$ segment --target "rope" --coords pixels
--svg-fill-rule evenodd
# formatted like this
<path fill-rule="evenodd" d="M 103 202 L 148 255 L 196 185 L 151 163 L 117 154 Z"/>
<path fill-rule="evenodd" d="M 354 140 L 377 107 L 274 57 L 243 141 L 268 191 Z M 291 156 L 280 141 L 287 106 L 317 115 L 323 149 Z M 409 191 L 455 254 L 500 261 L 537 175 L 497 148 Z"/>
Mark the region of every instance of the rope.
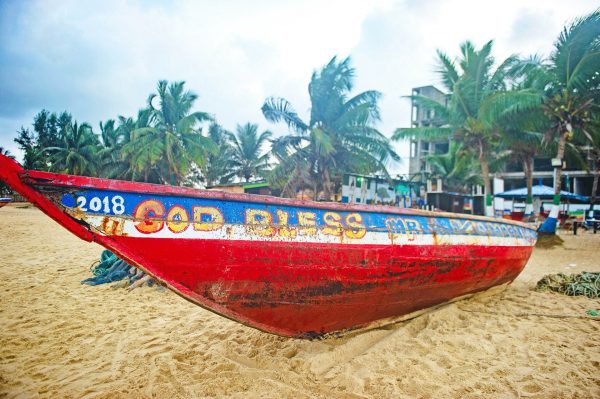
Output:
<path fill-rule="evenodd" d="M 562 273 L 544 276 L 536 285 L 535 290 L 540 292 L 551 291 L 561 293 L 570 296 L 585 296 L 589 298 L 600 298 L 600 272 L 583 272 L 579 274 L 566 275 Z"/>
<path fill-rule="evenodd" d="M 600 317 L 588 316 L 577 315 L 561 314 L 552 314 L 530 313 L 525 312 L 519 313 L 502 313 L 485 311 L 473 310 L 465 309 L 459 306 L 458 307 L 459 309 L 466 312 L 488 314 L 504 316 L 511 317 L 527 317 L 531 316 L 540 317 L 559 318 L 561 319 L 574 318 L 591 320 L 596 321 L 600 321 Z"/>

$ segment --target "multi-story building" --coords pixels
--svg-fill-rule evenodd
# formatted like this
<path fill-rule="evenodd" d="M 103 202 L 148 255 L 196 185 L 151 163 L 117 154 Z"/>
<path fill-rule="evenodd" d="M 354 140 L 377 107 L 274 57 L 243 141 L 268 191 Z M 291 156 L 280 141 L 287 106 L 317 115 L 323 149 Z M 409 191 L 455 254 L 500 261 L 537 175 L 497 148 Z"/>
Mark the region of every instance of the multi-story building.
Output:
<path fill-rule="evenodd" d="M 424 140 L 414 136 L 410 141 L 410 149 L 409 172 L 412 180 L 426 182 L 431 172 L 431 168 L 426 159 L 428 155 L 446 153 L 449 147 L 449 140 L 434 141 Z M 591 195 L 593 177 L 591 173 L 583 169 L 580 163 L 573 160 L 567 159 L 565 168 L 562 175 L 561 182 L 563 190 L 586 196 Z M 505 170 L 496 174 L 495 178 L 504 180 L 495 186 L 508 190 L 523 187 L 526 185 L 522 164 L 509 162 Z M 420 106 L 413 102 L 411 109 L 411 127 L 440 127 L 445 122 L 436 116 L 433 110 Z M 553 187 L 553 170 L 550 157 L 539 156 L 535 159 L 533 168 L 534 184 L 542 184 Z M 446 105 L 449 97 L 434 86 L 425 86 L 412 89 L 412 94 L 424 96 Z"/>
<path fill-rule="evenodd" d="M 411 180 L 425 182 L 431 172 L 431 168 L 427 161 L 426 156 L 433 154 L 442 154 L 448 152 L 449 144 L 449 140 L 430 141 L 432 140 L 424 140 L 418 137 L 413 137 L 410 141 L 410 149 L 409 172 Z M 413 101 L 411 105 L 411 127 L 440 127 L 445 123 L 433 110 L 420 106 Z M 444 93 L 433 86 L 425 86 L 412 89 L 412 96 L 418 95 L 427 97 L 442 104 L 446 105 L 448 96 Z"/>

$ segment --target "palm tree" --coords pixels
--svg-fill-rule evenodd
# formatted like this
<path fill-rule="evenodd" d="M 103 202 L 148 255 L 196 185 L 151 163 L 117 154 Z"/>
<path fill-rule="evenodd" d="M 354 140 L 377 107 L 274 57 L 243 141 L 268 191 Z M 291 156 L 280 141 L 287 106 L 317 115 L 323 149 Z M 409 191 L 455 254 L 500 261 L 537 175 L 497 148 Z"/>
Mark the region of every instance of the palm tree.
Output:
<path fill-rule="evenodd" d="M 150 111 L 150 122 L 148 127 L 137 128 L 131 132 L 131 141 L 124 146 L 124 152 L 131 157 L 136 172 L 143 172 L 146 182 L 152 171 L 158 174 L 159 178 L 162 182 L 179 186 L 195 164 L 201 166 L 206 162 L 207 154 L 216 153 L 218 149 L 213 141 L 202 135 L 196 124 L 200 122 L 212 120 L 208 114 L 201 112 L 191 112 L 193 104 L 197 98 L 196 94 L 184 90 L 184 82 L 174 82 L 169 85 L 167 81 L 160 80 L 157 87 L 159 93 L 150 95 L 148 99 L 148 107 Z M 154 101 L 160 103 L 155 107 Z"/>
<path fill-rule="evenodd" d="M 206 186 L 212 186 L 216 184 L 226 184 L 230 182 L 236 174 L 231 168 L 231 164 L 233 157 L 233 148 L 231 142 L 232 133 L 224 129 L 218 123 L 211 123 L 208 129 L 208 136 L 216 145 L 219 149 L 219 153 L 208 153 L 207 162 L 199 169 L 205 182 Z"/>
<path fill-rule="evenodd" d="M 138 129 L 149 127 L 152 114 L 152 109 L 145 108 L 138 111 L 137 118 L 120 116 L 118 118 L 118 124 L 117 131 L 121 141 L 120 151 L 118 155 L 118 161 L 110 170 L 109 177 L 133 181 L 140 181 L 156 183 L 161 183 L 160 179 L 157 173 L 153 170 L 151 165 L 141 162 L 135 163 L 140 160 L 140 156 L 136 157 L 137 153 L 137 148 L 132 144 L 133 132 Z"/>
<path fill-rule="evenodd" d="M 462 193 L 467 193 L 469 189 L 472 185 L 478 185 L 483 183 L 478 164 L 476 159 L 471 152 L 467 151 L 459 144 L 455 142 L 450 142 L 448 153 L 430 155 L 425 157 L 432 168 L 432 176 L 442 178 L 447 188 L 451 191 Z"/>
<path fill-rule="evenodd" d="M 97 176 L 98 168 L 98 162 L 99 142 L 90 125 L 86 123 L 79 124 L 76 122 L 67 124 L 58 141 L 58 146 L 45 148 L 50 153 L 51 171 L 66 173 L 77 175 Z"/>
<path fill-rule="evenodd" d="M 380 118 L 377 102 L 382 95 L 376 91 L 366 91 L 349 98 L 349 94 L 353 88 L 354 70 L 350 65 L 350 56 L 339 63 L 336 56 L 319 71 L 313 73 L 308 89 L 311 102 L 310 120 L 307 124 L 296 113 L 289 101 L 282 98 L 267 98 L 261 110 L 268 121 L 286 123 L 293 133 L 273 140 L 272 154 L 279 162 L 270 176 L 271 183 L 282 188 L 283 195 L 294 195 L 297 188 L 307 186 L 313 189 L 316 197 L 322 189 L 325 199 L 330 200 L 332 190 L 341 183 L 343 173 L 371 173 L 382 171 L 387 174 L 386 165 L 390 160 L 400 160 L 386 137 L 373 126 Z"/>
<path fill-rule="evenodd" d="M 588 15 L 578 19 L 563 29 L 555 44 L 554 50 L 548 62 L 540 65 L 537 69 L 540 86 L 544 87 L 544 99 L 542 107 L 551 124 L 551 128 L 546 133 L 546 141 L 556 141 L 557 145 L 554 188 L 555 193 L 552 210 L 550 216 L 540 228 L 540 232 L 555 233 L 560 200 L 561 180 L 566 144 L 577 134 L 582 134 L 592 139 L 588 131 L 591 121 L 592 109 L 598 106 L 598 91 L 600 91 L 600 74 L 598 66 L 600 62 L 600 9 Z"/>
<path fill-rule="evenodd" d="M 119 170 L 121 166 L 121 148 L 123 144 L 123 139 L 122 132 L 117 128 L 115 128 L 115 121 L 111 119 L 104 123 L 100 122 L 99 124 L 100 130 L 101 148 L 98 153 L 100 175 L 103 177 L 114 178 L 118 178 Z"/>
<path fill-rule="evenodd" d="M 247 123 L 244 125 L 238 125 L 236 131 L 236 135 L 231 135 L 231 139 L 233 151 L 231 160 L 232 168 L 236 173 L 238 177 L 243 178 L 247 183 L 251 178 L 262 177 L 267 172 L 269 155 L 266 153 L 262 153 L 263 145 L 267 143 L 272 136 L 271 132 L 265 131 L 258 135 L 258 124 Z"/>
<path fill-rule="evenodd" d="M 501 127 L 497 122 L 499 118 L 518 111 L 535 107 L 539 104 L 539 97 L 527 90 L 508 90 L 508 82 L 515 72 L 516 57 L 512 56 L 503 61 L 498 67 L 494 69 L 494 59 L 491 54 L 493 42 L 489 41 L 478 51 L 470 41 L 461 44 L 461 56 L 458 60 L 458 66 L 445 54 L 438 50 L 439 66 L 438 72 L 445 88 L 450 94 L 448 106 L 422 96 L 410 96 L 414 102 L 426 108 L 434 110 L 443 127 L 400 128 L 396 130 L 392 139 L 397 140 L 418 136 L 427 140 L 453 139 L 475 154 L 479 163 L 486 193 L 486 215 L 493 216 L 491 197 L 490 163 L 503 150 L 499 146 L 502 133 Z"/>

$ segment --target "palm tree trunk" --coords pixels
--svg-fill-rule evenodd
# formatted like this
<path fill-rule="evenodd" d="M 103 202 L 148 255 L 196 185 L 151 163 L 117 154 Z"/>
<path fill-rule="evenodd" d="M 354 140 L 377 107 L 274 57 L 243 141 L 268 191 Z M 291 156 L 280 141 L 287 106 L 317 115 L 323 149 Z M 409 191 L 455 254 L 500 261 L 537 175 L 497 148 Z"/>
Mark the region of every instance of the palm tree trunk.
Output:
<path fill-rule="evenodd" d="M 561 183 L 562 171 L 563 167 L 562 166 L 562 162 L 564 155 L 566 143 L 566 136 L 567 132 L 565 131 L 560 134 L 557 153 L 557 157 L 561 162 L 560 166 L 555 167 L 556 171 L 554 185 L 555 200 L 557 195 L 560 200 Z"/>
<path fill-rule="evenodd" d="M 323 172 L 323 190 L 325 198 L 326 201 L 330 201 L 331 192 L 329 171 L 326 167 Z"/>
<path fill-rule="evenodd" d="M 482 176 L 484 181 L 485 207 L 485 216 L 494 216 L 494 212 L 492 202 L 492 196 L 491 194 L 492 190 L 491 186 L 490 177 L 489 164 L 484 154 L 482 145 L 480 145 L 479 162 L 480 160 Z"/>
<path fill-rule="evenodd" d="M 525 218 L 530 218 L 533 214 L 533 198 L 532 194 L 533 180 L 533 157 L 526 157 L 523 161 L 523 168 L 525 175 L 526 179 L 527 195 L 525 213 Z"/>
<path fill-rule="evenodd" d="M 592 189 L 590 197 L 590 206 L 589 211 L 593 211 L 598 187 L 598 183 L 600 176 L 600 160 L 596 154 L 594 161 L 594 166 L 595 164 L 594 171 Z"/>
<path fill-rule="evenodd" d="M 560 132 L 557 153 L 557 157 L 561 162 L 561 164 L 555 167 L 554 184 L 554 195 L 552 208 L 548 217 L 540 227 L 538 230 L 541 233 L 556 234 L 556 231 L 558 220 L 560 201 L 561 182 L 562 172 L 562 162 L 564 155 L 566 143 L 566 139 L 568 131 L 565 129 Z"/>

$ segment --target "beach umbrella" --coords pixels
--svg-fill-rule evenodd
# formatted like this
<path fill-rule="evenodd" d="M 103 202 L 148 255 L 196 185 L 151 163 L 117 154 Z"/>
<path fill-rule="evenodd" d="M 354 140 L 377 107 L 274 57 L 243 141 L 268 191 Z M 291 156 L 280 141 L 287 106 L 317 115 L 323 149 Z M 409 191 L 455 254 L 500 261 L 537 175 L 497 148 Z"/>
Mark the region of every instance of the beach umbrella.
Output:
<path fill-rule="evenodd" d="M 537 197 L 543 199 L 553 199 L 554 195 L 554 188 L 540 184 L 532 187 L 532 196 Z M 527 187 L 515 189 L 506 191 L 494 195 L 497 197 L 503 198 L 518 199 L 527 199 Z M 590 200 L 588 197 L 566 191 L 561 191 L 560 194 L 561 198 L 579 202 L 586 203 Z"/>

